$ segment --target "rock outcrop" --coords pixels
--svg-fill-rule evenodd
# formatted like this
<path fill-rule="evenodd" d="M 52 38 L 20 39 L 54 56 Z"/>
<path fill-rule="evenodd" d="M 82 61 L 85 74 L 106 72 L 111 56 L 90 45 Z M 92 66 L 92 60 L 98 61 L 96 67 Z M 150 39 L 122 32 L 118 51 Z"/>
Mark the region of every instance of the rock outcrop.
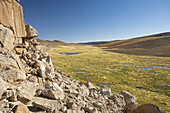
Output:
<path fill-rule="evenodd" d="M 0 3 L 0 23 L 6 27 L 11 29 L 17 37 L 26 37 L 25 24 L 23 14 L 23 9 L 21 5 L 15 0 L 1 0 Z"/>
<path fill-rule="evenodd" d="M 1 36 L 0 41 L 0 46 L 3 48 L 11 50 L 14 48 L 14 44 L 15 38 L 12 30 L 6 27 L 4 27 L 1 23 L 0 25 L 0 38 Z"/>
<path fill-rule="evenodd" d="M 119 94 L 112 94 L 109 87 L 101 87 L 101 92 L 90 82 L 84 83 L 77 80 L 68 75 L 63 72 L 56 71 L 51 60 L 50 54 L 47 53 L 42 50 L 41 49 L 39 44 L 34 37 L 38 36 L 38 32 L 30 25 L 25 25 L 24 21 L 23 12 L 22 6 L 19 5 L 19 0 L 0 0 L 0 87 L 0 113 L 65 113 L 125 113 L 148 113 L 149 108 L 149 113 L 156 112 L 161 113 L 165 112 L 155 105 L 148 104 L 139 106 L 137 102 L 136 103 L 137 98 L 125 91 L 123 91 Z"/>
<path fill-rule="evenodd" d="M 38 37 L 38 33 L 35 28 L 30 25 L 26 24 L 25 26 L 26 28 L 27 36 L 25 37 L 29 38 L 30 36 L 30 38 L 34 37 Z"/>

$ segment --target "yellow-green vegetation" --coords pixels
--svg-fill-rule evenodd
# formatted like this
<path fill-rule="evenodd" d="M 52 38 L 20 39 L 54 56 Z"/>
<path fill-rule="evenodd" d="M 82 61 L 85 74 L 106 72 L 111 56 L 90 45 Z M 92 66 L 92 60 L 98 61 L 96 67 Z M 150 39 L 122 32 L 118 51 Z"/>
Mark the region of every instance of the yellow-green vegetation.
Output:
<path fill-rule="evenodd" d="M 100 48 L 91 46 L 61 46 L 57 48 L 52 48 L 50 51 L 54 64 L 57 70 L 62 71 L 69 75 L 73 76 L 76 79 L 83 81 L 90 81 L 99 88 L 100 85 L 107 85 L 112 89 L 113 94 L 117 94 L 122 90 L 126 90 L 138 98 L 137 102 L 140 104 L 147 103 L 153 103 L 159 106 L 166 111 L 170 113 L 170 94 L 169 90 L 170 86 L 169 87 L 170 81 L 170 69 L 166 69 L 165 67 L 170 67 L 170 57 L 163 57 L 145 56 L 129 55 L 117 53 L 112 52 L 104 51 Z M 73 55 L 66 55 L 58 54 L 61 52 L 82 52 L 81 54 Z M 164 68 L 151 67 L 153 66 L 164 66 Z"/>

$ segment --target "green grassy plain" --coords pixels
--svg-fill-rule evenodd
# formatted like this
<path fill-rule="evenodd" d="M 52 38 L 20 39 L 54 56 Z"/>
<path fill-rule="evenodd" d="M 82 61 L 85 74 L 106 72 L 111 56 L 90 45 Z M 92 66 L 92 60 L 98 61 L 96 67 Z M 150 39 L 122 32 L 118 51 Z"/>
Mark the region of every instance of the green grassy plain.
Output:
<path fill-rule="evenodd" d="M 52 48 L 49 52 L 50 52 L 55 66 L 57 70 L 62 71 L 69 75 L 73 76 L 74 78 L 84 82 L 86 81 L 90 81 L 99 88 L 98 84 L 99 85 L 108 85 L 111 89 L 114 94 L 118 94 L 121 90 L 125 90 L 129 92 L 138 98 L 137 102 L 140 104 L 149 103 L 153 103 L 165 110 L 165 111 L 170 112 L 170 90 L 169 92 L 170 86 L 168 85 L 159 85 L 162 84 L 170 84 L 170 69 L 165 69 L 153 67 L 149 67 L 155 65 L 159 66 L 163 66 L 170 67 L 170 57 L 141 56 L 132 55 L 103 51 L 101 48 L 92 46 L 61 46 L 56 48 Z M 82 52 L 81 54 L 73 55 L 64 55 L 58 54 L 61 52 Z M 152 68 L 150 70 L 138 69 L 141 68 L 145 68 L 147 67 Z M 90 73 L 82 72 L 76 73 L 76 71 L 86 71 Z"/>

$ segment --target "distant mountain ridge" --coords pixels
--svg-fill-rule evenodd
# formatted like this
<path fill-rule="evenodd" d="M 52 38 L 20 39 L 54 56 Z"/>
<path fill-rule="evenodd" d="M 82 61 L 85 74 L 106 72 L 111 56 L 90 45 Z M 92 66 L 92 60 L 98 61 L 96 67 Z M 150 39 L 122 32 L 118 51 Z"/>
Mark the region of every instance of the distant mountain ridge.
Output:
<path fill-rule="evenodd" d="M 170 32 L 164 32 L 166 33 L 162 33 L 146 36 L 140 37 L 124 40 L 117 41 L 113 41 L 97 45 L 95 46 L 100 47 L 105 47 L 105 50 L 115 52 L 128 54 L 141 55 L 146 55 L 159 56 L 170 57 Z"/>
<path fill-rule="evenodd" d="M 61 45 L 68 45 L 70 44 L 62 41 L 57 40 L 51 41 L 47 40 L 37 39 L 38 42 L 43 45 L 54 47 Z"/>
<path fill-rule="evenodd" d="M 90 42 L 80 43 L 78 44 L 91 45 L 97 45 L 101 44 L 108 43 L 108 41 L 93 41 L 95 42 Z"/>
<path fill-rule="evenodd" d="M 101 41 L 82 43 L 68 43 L 57 40 L 52 41 L 46 40 L 37 39 L 37 41 L 44 45 L 45 45 L 49 46 L 54 47 L 62 45 L 68 46 L 66 45 L 90 45 L 94 46 L 101 47 L 105 50 L 113 52 L 123 53 L 126 54 L 143 55 L 160 56 L 166 57 L 170 57 L 170 32 L 164 32 L 166 33 L 162 33 L 145 36 L 133 38 L 131 39 L 123 40 L 105 41 Z"/>

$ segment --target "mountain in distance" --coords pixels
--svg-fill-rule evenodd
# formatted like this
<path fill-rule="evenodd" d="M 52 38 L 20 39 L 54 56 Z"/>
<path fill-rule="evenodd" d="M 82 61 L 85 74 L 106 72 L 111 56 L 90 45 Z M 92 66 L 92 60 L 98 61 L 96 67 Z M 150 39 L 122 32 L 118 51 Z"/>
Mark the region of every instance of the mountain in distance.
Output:
<path fill-rule="evenodd" d="M 139 37 L 125 40 L 121 40 L 107 41 L 101 41 L 82 43 L 68 43 L 57 40 L 52 41 L 46 40 L 37 39 L 37 41 L 41 43 L 43 45 L 54 47 L 61 46 L 61 45 L 65 46 L 74 45 L 90 45 L 99 47 L 103 48 L 103 50 L 114 52 L 127 54 L 140 55 L 158 56 L 166 57 L 170 57 L 170 32 L 164 32 L 166 33 L 161 33 L 152 35 Z"/>
<path fill-rule="evenodd" d="M 170 57 L 170 32 L 164 32 L 166 33 L 162 33 L 146 36 L 140 37 L 124 40 L 115 41 L 111 41 L 106 43 L 96 45 L 97 47 L 101 47 L 105 50 L 113 52 L 123 53 L 127 54 L 142 55 L 160 56 L 166 57 Z"/>
<path fill-rule="evenodd" d="M 70 44 L 62 41 L 56 40 L 52 41 L 39 39 L 37 37 L 37 40 L 40 44 L 48 46 L 55 47 L 61 45 L 68 45 Z"/>
<path fill-rule="evenodd" d="M 108 41 L 93 41 L 94 42 L 88 42 L 80 43 L 78 44 L 89 45 L 96 45 L 108 43 Z M 110 42 L 115 42 L 113 41 L 109 41 Z"/>

